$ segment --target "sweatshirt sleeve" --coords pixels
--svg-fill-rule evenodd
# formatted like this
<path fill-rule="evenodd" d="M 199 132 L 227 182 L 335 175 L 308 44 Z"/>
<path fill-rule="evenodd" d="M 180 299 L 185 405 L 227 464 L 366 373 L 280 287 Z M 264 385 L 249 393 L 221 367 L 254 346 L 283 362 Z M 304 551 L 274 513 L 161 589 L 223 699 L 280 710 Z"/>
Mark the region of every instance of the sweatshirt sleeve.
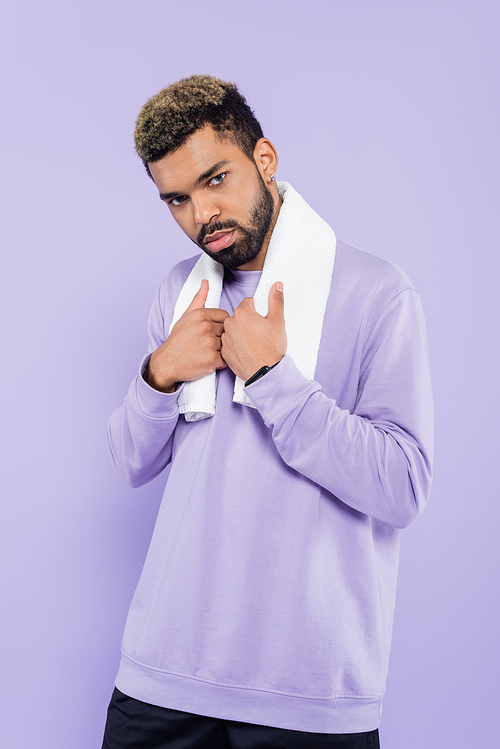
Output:
<path fill-rule="evenodd" d="M 173 433 L 179 416 L 177 401 L 180 389 L 171 394 L 160 392 L 150 387 L 142 377 L 142 373 L 147 365 L 151 353 L 159 347 L 165 339 L 165 327 L 162 309 L 162 287 L 160 287 L 150 312 L 148 325 L 149 337 L 148 352 L 141 363 L 139 373 L 132 382 L 123 404 L 111 415 L 108 425 L 108 439 L 113 460 L 120 475 L 133 487 L 141 486 L 156 477 L 171 461 Z"/>
<path fill-rule="evenodd" d="M 282 458 L 289 466 L 326 489 L 351 508 L 398 528 L 406 527 L 424 507 L 430 490 L 433 443 L 433 408 L 424 319 L 419 297 L 414 289 L 405 289 L 393 298 L 375 324 L 364 345 L 355 406 L 351 412 L 338 406 L 335 398 L 325 396 L 319 383 L 306 379 L 287 355 L 274 370 L 245 389 L 271 430 L 274 442 Z"/>

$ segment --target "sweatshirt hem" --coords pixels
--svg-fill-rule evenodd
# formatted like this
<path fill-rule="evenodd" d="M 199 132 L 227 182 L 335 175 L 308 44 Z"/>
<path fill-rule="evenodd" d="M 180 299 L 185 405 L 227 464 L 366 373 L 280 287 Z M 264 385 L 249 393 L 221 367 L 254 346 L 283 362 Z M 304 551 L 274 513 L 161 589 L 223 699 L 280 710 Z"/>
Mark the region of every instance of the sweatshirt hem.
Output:
<path fill-rule="evenodd" d="M 331 697 L 320 697 L 270 690 L 252 686 L 224 684 L 195 677 L 157 670 L 137 663 L 123 653 L 116 681 L 117 688 L 125 694 L 146 703 L 206 716 L 315 733 L 355 733 L 375 730 L 379 726 L 382 701 L 382 695 L 372 696 L 338 695 Z"/>

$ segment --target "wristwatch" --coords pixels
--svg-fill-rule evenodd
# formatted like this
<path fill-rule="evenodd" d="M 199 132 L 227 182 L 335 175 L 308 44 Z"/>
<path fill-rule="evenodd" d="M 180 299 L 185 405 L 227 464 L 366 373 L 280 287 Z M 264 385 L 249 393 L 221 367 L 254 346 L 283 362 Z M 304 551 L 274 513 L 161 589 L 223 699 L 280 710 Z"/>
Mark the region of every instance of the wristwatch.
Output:
<path fill-rule="evenodd" d="M 252 384 L 261 378 L 280 363 L 277 361 L 274 365 L 270 366 L 266 365 L 262 367 L 244 383 L 245 388 L 246 387 L 251 384 Z"/>

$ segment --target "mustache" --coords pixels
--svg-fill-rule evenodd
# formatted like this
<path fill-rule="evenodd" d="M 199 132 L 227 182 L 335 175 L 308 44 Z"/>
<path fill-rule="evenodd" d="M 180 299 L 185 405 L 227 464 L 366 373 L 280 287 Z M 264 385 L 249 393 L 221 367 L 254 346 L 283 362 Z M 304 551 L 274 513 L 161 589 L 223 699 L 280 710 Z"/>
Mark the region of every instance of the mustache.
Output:
<path fill-rule="evenodd" d="M 197 241 L 199 245 L 203 244 L 205 237 L 217 231 L 231 230 L 233 229 L 240 228 L 236 221 L 232 220 L 225 221 L 217 221 L 202 227 L 197 237 Z"/>

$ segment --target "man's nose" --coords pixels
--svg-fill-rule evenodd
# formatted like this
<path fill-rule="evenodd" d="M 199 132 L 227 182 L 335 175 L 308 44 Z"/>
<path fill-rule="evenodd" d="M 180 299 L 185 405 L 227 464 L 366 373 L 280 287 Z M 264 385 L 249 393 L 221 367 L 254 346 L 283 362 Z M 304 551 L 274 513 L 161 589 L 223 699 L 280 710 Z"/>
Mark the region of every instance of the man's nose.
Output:
<path fill-rule="evenodd" d="M 219 216 L 220 212 L 219 208 L 214 203 L 212 199 L 208 196 L 193 196 L 192 201 L 193 217 L 196 224 L 206 225 Z"/>

